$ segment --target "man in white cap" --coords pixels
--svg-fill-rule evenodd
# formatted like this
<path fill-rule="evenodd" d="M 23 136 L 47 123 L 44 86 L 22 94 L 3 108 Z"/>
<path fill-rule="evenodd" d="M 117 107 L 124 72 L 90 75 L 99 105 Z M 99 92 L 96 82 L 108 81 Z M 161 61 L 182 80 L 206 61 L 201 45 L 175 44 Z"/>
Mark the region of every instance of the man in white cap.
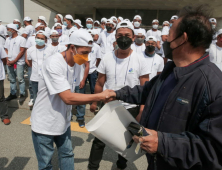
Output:
<path fill-rule="evenodd" d="M 46 18 L 43 16 L 39 16 L 38 18 L 38 22 L 42 23 L 45 27 L 45 33 L 47 36 L 47 38 L 49 38 L 51 29 L 48 27 L 48 23 L 46 22 Z"/>
<path fill-rule="evenodd" d="M 171 28 L 173 24 L 178 18 L 178 16 L 177 15 L 173 15 L 170 20 L 170 26 Z"/>
<path fill-rule="evenodd" d="M 114 16 L 113 16 L 109 19 L 113 20 L 113 21 L 117 26 L 118 22 L 118 19 Z"/>
<path fill-rule="evenodd" d="M 63 16 L 61 14 L 57 14 L 54 19 L 55 24 L 61 24 L 62 26 L 62 31 L 64 34 L 66 26 L 64 25 L 63 24 Z M 54 30 L 54 26 L 53 24 L 52 30 Z"/>
<path fill-rule="evenodd" d="M 142 23 L 142 19 L 140 15 L 135 15 L 133 20 L 134 30 L 135 33 L 140 30 L 142 30 L 144 35 L 146 35 L 146 33 L 145 29 L 141 28 L 140 27 Z"/>
<path fill-rule="evenodd" d="M 59 36 L 59 41 L 58 39 L 59 43 L 64 43 L 69 41 L 69 37 L 65 34 L 63 34 L 63 29 L 61 24 L 59 23 L 55 23 L 54 27 L 54 31 L 55 29 L 57 31 Z"/>
<path fill-rule="evenodd" d="M 150 80 L 157 75 L 161 73 L 164 67 L 164 61 L 162 57 L 155 53 L 155 48 L 157 44 L 157 41 L 155 37 L 154 36 L 150 36 L 146 38 L 146 44 L 145 42 L 146 48 L 146 49 L 143 53 L 144 57 L 146 60 L 147 68 L 149 68 L 151 73 L 149 74 L 149 78 Z"/>
<path fill-rule="evenodd" d="M 114 24 L 112 20 L 110 19 L 108 19 L 106 23 L 106 30 L 102 32 L 101 33 L 97 42 L 97 44 L 99 44 L 101 48 L 102 58 L 105 53 L 112 52 L 114 49 L 113 44 L 115 41 Z"/>
<path fill-rule="evenodd" d="M 97 70 L 99 74 L 98 80 L 95 87 L 95 93 L 99 93 L 103 91 L 103 88 L 108 89 L 117 90 L 125 86 L 133 87 L 140 84 L 142 85 L 149 80 L 149 68 L 147 68 L 146 62 L 144 58 L 131 49 L 131 45 L 134 40 L 134 28 L 131 22 L 122 21 L 117 26 L 115 38 L 119 48 L 118 50 L 107 53 L 101 61 L 99 66 Z M 101 159 L 102 161 L 103 152 L 106 145 L 96 137 L 93 142 L 89 159 L 89 163 L 88 168 L 89 170 L 93 169 L 98 169 Z M 141 108 L 137 105 L 132 105 L 128 103 L 123 103 L 124 107 L 136 118 L 139 113 Z M 124 169 L 128 166 L 126 165 L 127 160 L 118 154 L 117 169 Z M 90 109 L 94 113 L 97 107 L 97 102 L 93 102 Z"/>
<path fill-rule="evenodd" d="M 132 45 L 131 44 L 131 49 L 136 52 L 139 53 L 143 53 L 145 51 L 146 47 L 144 43 L 145 41 L 145 37 L 144 32 L 141 28 L 139 31 L 138 29 L 135 33 L 135 39 Z M 134 30 L 135 32 L 135 29 Z"/>
<path fill-rule="evenodd" d="M 211 62 L 215 63 L 215 66 L 216 64 L 218 68 L 222 71 L 222 29 L 220 29 L 217 33 L 216 43 L 211 43 L 211 45 L 209 49 L 209 53 L 210 59 Z"/>
<path fill-rule="evenodd" d="M 74 21 L 73 17 L 69 14 L 65 16 L 64 19 L 63 25 L 65 25 L 66 26 L 65 31 L 63 34 L 67 35 L 69 37 L 71 33 L 75 31 L 76 29 L 77 31 L 77 28 L 73 26 L 74 22 Z"/>
<path fill-rule="evenodd" d="M 83 27 L 81 23 L 81 20 L 77 19 L 73 22 L 75 22 L 75 25 L 74 26 L 78 29 L 82 29 Z"/>
<path fill-rule="evenodd" d="M 123 17 L 119 16 L 118 19 L 118 23 L 122 22 L 123 21 Z"/>
<path fill-rule="evenodd" d="M 26 39 L 23 37 L 18 35 L 18 33 L 17 26 L 14 24 L 8 24 L 7 27 L 7 33 L 9 37 L 6 41 L 4 46 L 5 50 L 8 55 L 7 66 L 7 70 L 9 78 L 10 84 L 10 94 L 6 99 L 6 101 L 9 101 L 17 98 L 17 89 L 16 76 L 17 78 L 19 83 L 20 95 L 20 100 L 24 101 L 23 100 L 25 96 L 25 83 L 24 76 L 25 54 L 26 49 L 25 47 L 26 43 Z M 14 68 L 15 63 L 17 66 L 16 71 Z"/>
<path fill-rule="evenodd" d="M 27 50 L 27 58 L 28 62 L 27 64 L 31 67 L 32 67 L 31 77 L 30 78 L 32 87 L 33 95 L 33 103 L 35 103 L 38 91 L 38 87 L 39 75 L 41 71 L 41 67 L 44 60 L 50 55 L 48 52 L 47 52 L 45 43 L 46 45 L 47 36 L 45 32 L 41 30 L 37 32 L 35 38 L 36 45 L 31 47 Z"/>
<path fill-rule="evenodd" d="M 8 57 L 3 47 L 3 46 L 0 45 L 0 117 L 2 121 L 5 125 L 9 125 L 11 122 L 9 118 L 8 111 L 8 106 L 6 100 L 5 102 L 4 89 L 4 84 L 5 74 L 5 70 L 4 65 L 5 65 L 7 61 L 7 57 Z"/>
<path fill-rule="evenodd" d="M 93 28 L 93 19 L 91 18 L 87 18 L 86 21 L 86 30 L 92 30 Z"/>
<path fill-rule="evenodd" d="M 104 31 L 106 28 L 105 27 L 106 21 L 107 23 L 107 18 L 102 18 L 101 21 L 101 27 Z"/>
<path fill-rule="evenodd" d="M 32 24 L 32 20 L 33 21 L 30 17 L 25 17 L 23 21 L 23 22 L 25 26 L 24 32 L 23 32 L 22 36 L 27 39 L 31 36 L 32 36 L 35 30 Z"/>
<path fill-rule="evenodd" d="M 22 36 L 24 29 L 21 25 L 21 24 L 20 20 L 16 19 L 14 19 L 13 22 L 13 24 L 16 24 L 18 30 L 18 34 L 21 36 Z"/>
<path fill-rule="evenodd" d="M 216 31 L 217 21 L 215 18 L 210 18 L 209 20 L 211 24 L 213 31 L 214 29 L 215 34 L 214 34 L 212 43 L 216 43 L 217 41 L 217 35 Z"/>
<path fill-rule="evenodd" d="M 7 30 L 5 26 L 1 24 L 2 21 L 0 20 L 0 45 L 3 46 L 5 45 L 6 38 L 7 32 Z"/>
<path fill-rule="evenodd" d="M 64 45 L 62 45 L 59 41 L 59 37 L 60 39 L 58 32 L 55 30 L 51 30 L 50 35 L 50 44 L 48 44 L 46 50 L 48 54 L 49 52 L 49 55 L 52 55 L 58 52 L 60 53 L 66 50 L 68 48 Z"/>
<path fill-rule="evenodd" d="M 104 30 L 100 27 L 100 23 L 97 19 L 95 22 L 94 20 L 93 34 L 94 32 L 94 39 L 97 41 L 99 37 L 100 33 Z"/>
<path fill-rule="evenodd" d="M 75 73 L 74 68 L 75 63 L 76 64 L 82 65 L 87 59 L 92 47 L 92 36 L 84 30 L 78 30 L 70 35 L 69 42 L 67 43 L 68 47 L 66 51 L 61 53 L 57 53 L 47 58 L 43 64 L 41 69 L 39 81 L 39 90 L 37 98 L 31 114 L 32 132 L 32 138 L 38 162 L 38 169 L 52 169 L 52 165 L 51 162 L 54 151 L 54 143 L 57 146 L 60 170 L 74 170 L 74 157 L 71 138 L 70 126 L 72 105 L 87 104 L 96 101 L 104 101 L 111 93 L 110 89 L 100 94 L 82 94 L 74 93 L 75 84 L 73 79 Z"/>

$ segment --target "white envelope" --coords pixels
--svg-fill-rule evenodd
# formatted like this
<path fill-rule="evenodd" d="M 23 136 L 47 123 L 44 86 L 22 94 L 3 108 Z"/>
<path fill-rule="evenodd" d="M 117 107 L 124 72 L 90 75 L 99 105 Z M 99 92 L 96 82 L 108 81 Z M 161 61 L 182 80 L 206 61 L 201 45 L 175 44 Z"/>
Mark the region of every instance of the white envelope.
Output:
<path fill-rule="evenodd" d="M 135 153 L 135 149 L 137 145 L 134 141 L 133 145 L 128 150 L 127 147 L 132 138 L 132 136 L 127 129 L 128 125 L 132 122 L 138 123 L 119 101 L 112 101 L 104 106 L 90 122 L 86 125 L 86 129 L 96 137 L 99 139 L 116 152 L 121 155 L 129 161 L 132 162 L 139 158 L 143 155 L 145 154 L 145 152 L 140 150 L 138 154 Z"/>

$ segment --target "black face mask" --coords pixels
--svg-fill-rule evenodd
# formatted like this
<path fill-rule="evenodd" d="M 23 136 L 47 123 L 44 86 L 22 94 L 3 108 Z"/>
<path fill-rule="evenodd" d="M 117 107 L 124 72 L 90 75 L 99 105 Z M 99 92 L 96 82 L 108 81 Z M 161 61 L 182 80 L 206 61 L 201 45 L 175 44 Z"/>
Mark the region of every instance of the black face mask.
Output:
<path fill-rule="evenodd" d="M 170 44 L 174 41 L 181 36 L 183 35 L 180 35 L 178 36 L 173 40 L 171 42 L 165 41 L 163 44 L 163 48 L 165 57 L 171 60 L 173 60 L 173 55 L 172 54 L 173 50 L 174 50 L 183 45 L 185 42 L 173 49 L 170 47 Z"/>
<path fill-rule="evenodd" d="M 107 31 L 111 31 L 112 29 L 112 27 L 106 26 Z"/>
<path fill-rule="evenodd" d="M 155 51 L 155 47 L 151 45 L 147 46 L 146 47 L 146 51 L 150 53 L 154 51 Z"/>
<path fill-rule="evenodd" d="M 128 49 L 131 45 L 132 43 L 132 39 L 128 37 L 124 36 L 120 36 L 122 37 L 119 37 L 116 41 L 120 49 L 124 50 Z"/>

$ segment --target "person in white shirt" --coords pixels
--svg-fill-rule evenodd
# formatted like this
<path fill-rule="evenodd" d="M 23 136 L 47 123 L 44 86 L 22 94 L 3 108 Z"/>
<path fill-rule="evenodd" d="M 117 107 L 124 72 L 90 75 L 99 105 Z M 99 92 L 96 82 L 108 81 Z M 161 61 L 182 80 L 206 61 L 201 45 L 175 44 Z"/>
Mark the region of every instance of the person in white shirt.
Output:
<path fill-rule="evenodd" d="M 146 36 L 146 37 L 150 36 L 154 36 L 157 40 L 157 45 L 155 51 L 157 53 L 162 53 L 160 52 L 161 44 L 160 46 L 161 38 L 161 32 L 162 31 L 158 30 L 159 25 L 159 21 L 156 19 L 155 18 L 152 22 L 152 29 L 148 30 Z"/>
<path fill-rule="evenodd" d="M 136 35 L 137 31 L 140 31 L 138 30 L 143 31 L 143 34 L 146 35 L 146 30 L 142 28 L 140 28 L 140 27 L 142 23 L 142 19 L 140 15 L 136 15 L 135 17 L 134 15 L 133 23 L 134 27 L 134 31 Z"/>
<path fill-rule="evenodd" d="M 0 117 L 2 121 L 5 125 L 9 125 L 11 122 L 9 118 L 8 111 L 8 106 L 6 100 L 5 102 L 4 89 L 4 84 L 5 74 L 5 70 L 4 65 L 6 64 L 7 60 L 6 58 L 8 57 L 3 47 L 3 46 L 0 45 Z"/>
<path fill-rule="evenodd" d="M 118 19 L 114 16 L 113 15 L 110 19 L 116 24 L 116 27 L 118 23 Z"/>
<path fill-rule="evenodd" d="M 58 32 L 59 38 L 58 42 L 60 43 L 64 43 L 68 42 L 69 38 L 70 37 L 65 34 L 63 34 L 63 32 L 62 25 L 59 23 L 55 23 L 54 27 L 54 31 L 55 30 Z"/>
<path fill-rule="evenodd" d="M 45 27 L 45 31 L 44 29 L 46 36 L 47 34 L 47 38 L 49 38 L 51 29 L 49 28 L 47 22 L 46 23 L 46 18 L 43 16 L 39 16 L 38 18 L 38 22 L 43 24 Z"/>
<path fill-rule="evenodd" d="M 54 142 L 58 150 L 59 166 L 60 170 L 74 170 L 74 157 L 71 138 L 70 126 L 72 105 L 88 104 L 94 101 L 104 101 L 111 95 L 111 91 L 107 90 L 99 94 L 83 94 L 73 93 L 75 88 L 74 79 L 74 65 L 77 64 L 81 65 L 82 64 L 81 60 L 77 60 L 80 58 L 85 60 L 90 52 L 92 47 L 92 38 L 90 34 L 83 30 L 78 30 L 70 35 L 69 42 L 67 43 L 68 47 L 66 51 L 61 53 L 57 53 L 47 58 L 43 63 L 39 81 L 39 91 L 31 115 L 31 124 L 33 144 L 34 146 L 38 162 L 38 169 L 52 169 L 52 165 L 51 162 L 54 151 Z"/>
<path fill-rule="evenodd" d="M 149 80 L 148 74 L 150 73 L 147 67 L 145 59 L 141 56 L 140 56 L 130 48 L 131 45 L 134 40 L 134 29 L 132 23 L 125 21 L 118 23 L 115 37 L 118 45 L 119 49 L 115 51 L 107 53 L 102 60 L 97 70 L 99 74 L 98 80 L 95 87 L 95 93 L 99 93 L 103 91 L 104 88 L 115 90 L 121 89 L 122 87 L 127 86 L 133 87 L 140 84 L 142 85 Z M 100 161 L 101 161 L 105 145 L 104 143 L 97 138 L 95 138 L 93 142 L 90 154 L 88 168 L 89 170 L 94 169 L 98 169 Z M 126 103 L 122 103 L 127 110 L 136 118 L 139 113 L 139 106 Z M 120 155 L 118 155 L 117 168 L 121 169 L 125 169 L 127 165 L 126 162 L 128 161 Z M 94 112 L 97 106 L 97 102 L 93 102 L 90 108 L 91 111 Z"/>
<path fill-rule="evenodd" d="M 47 45 L 47 46 L 46 50 L 49 55 L 52 55 L 58 52 L 60 53 L 66 50 L 67 48 L 66 46 L 61 44 L 59 41 L 59 35 L 57 31 L 56 30 L 52 30 L 50 34 L 51 43 Z"/>
<path fill-rule="evenodd" d="M 18 35 L 22 36 L 24 29 L 21 25 L 21 24 L 20 20 L 16 19 L 14 19 L 13 22 L 13 24 L 16 24 L 18 31 Z"/>
<path fill-rule="evenodd" d="M 34 34 L 35 30 L 32 24 L 32 20 L 33 21 L 30 17 L 25 17 L 23 21 L 25 26 L 24 32 L 23 32 L 22 36 L 26 39 L 27 39 Z"/>
<path fill-rule="evenodd" d="M 46 50 L 46 42 L 47 36 L 45 32 L 41 31 L 40 31 L 36 33 L 35 40 L 36 44 L 37 45 L 33 46 L 27 50 L 27 57 L 28 63 L 27 63 L 31 68 L 32 66 L 32 71 L 31 76 L 30 78 L 32 87 L 33 95 L 33 103 L 34 105 L 37 95 L 38 91 L 38 87 L 39 75 L 41 71 L 41 67 L 43 62 L 49 55 Z"/>
<path fill-rule="evenodd" d="M 17 95 L 17 89 L 16 76 L 17 78 L 19 83 L 20 93 L 20 97 L 21 103 L 24 99 L 25 95 L 25 84 L 24 75 L 25 55 L 26 48 L 25 47 L 26 43 L 26 39 L 25 38 L 18 35 L 18 33 L 17 26 L 14 24 L 8 24 L 7 27 L 7 33 L 9 36 L 6 41 L 4 46 L 5 50 L 8 55 L 7 66 L 7 72 L 9 77 L 10 85 L 10 94 L 6 99 L 6 101 L 9 101 L 17 98 L 16 93 Z M 16 69 L 15 71 L 14 66 L 16 63 Z"/>
<path fill-rule="evenodd" d="M 146 47 L 144 43 L 145 41 L 145 36 L 144 31 L 140 30 L 139 30 L 135 32 L 135 40 L 131 46 L 131 49 L 137 53 L 141 53 L 145 51 Z"/>
<path fill-rule="evenodd" d="M 61 14 L 57 14 L 54 19 L 55 25 L 53 25 L 52 29 L 53 31 L 56 24 L 60 24 L 62 27 L 62 33 L 65 33 L 66 26 L 64 25 L 63 24 L 63 16 Z"/>
<path fill-rule="evenodd" d="M 219 31 L 218 29 L 216 43 L 211 43 L 209 50 L 209 57 L 211 62 L 214 63 L 222 72 L 222 29 L 220 29 Z"/>
<path fill-rule="evenodd" d="M 81 20 L 77 19 L 73 22 L 75 22 L 75 25 L 74 26 L 78 29 L 82 29 L 83 27 L 81 23 Z"/>
<path fill-rule="evenodd" d="M 106 23 L 106 30 L 108 31 L 104 31 L 101 33 L 97 42 L 97 44 L 99 44 L 101 48 L 102 58 L 105 53 L 111 52 L 115 49 L 114 48 L 113 44 L 115 41 L 114 24 L 112 20 L 110 19 L 108 19 Z"/>
<path fill-rule="evenodd" d="M 102 30 L 103 30 L 107 29 L 105 28 L 106 26 L 107 18 L 102 18 L 101 21 L 101 26 Z"/>
<path fill-rule="evenodd" d="M 100 23 L 97 19 L 95 22 L 94 20 L 94 27 L 93 28 L 95 29 L 93 29 L 96 36 L 94 37 L 96 40 L 97 41 L 99 37 L 100 33 L 104 30 L 100 27 Z"/>
<path fill-rule="evenodd" d="M 1 21 L 2 22 L 0 19 L 0 45 L 3 46 L 5 45 L 6 37 L 7 33 L 7 29 L 6 28 L 4 25 L 1 25 Z"/>
<path fill-rule="evenodd" d="M 217 36 L 216 32 L 217 34 L 216 30 L 217 24 L 217 20 L 214 18 L 210 18 L 209 20 L 211 24 L 212 28 L 214 31 L 213 39 L 212 43 L 216 43 L 217 41 Z"/>
<path fill-rule="evenodd" d="M 64 29 L 64 33 L 63 34 L 67 35 L 69 37 L 71 33 L 72 33 L 77 30 L 79 30 L 77 28 L 73 26 L 74 22 L 74 20 L 72 16 L 68 14 L 68 16 L 67 14 L 64 18 L 63 26 L 64 25 L 67 27 Z"/>
<path fill-rule="evenodd" d="M 92 30 L 93 28 L 93 19 L 91 18 L 87 18 L 86 21 L 86 30 Z"/>
<path fill-rule="evenodd" d="M 149 74 L 149 78 L 150 80 L 154 77 L 162 72 L 164 67 L 164 61 L 162 57 L 155 53 L 155 49 L 157 42 L 156 38 L 154 36 L 150 36 L 146 38 L 146 44 L 145 42 L 146 48 L 146 49 L 143 53 L 145 60 L 146 58 L 146 62 L 147 68 L 149 68 L 151 73 Z"/>

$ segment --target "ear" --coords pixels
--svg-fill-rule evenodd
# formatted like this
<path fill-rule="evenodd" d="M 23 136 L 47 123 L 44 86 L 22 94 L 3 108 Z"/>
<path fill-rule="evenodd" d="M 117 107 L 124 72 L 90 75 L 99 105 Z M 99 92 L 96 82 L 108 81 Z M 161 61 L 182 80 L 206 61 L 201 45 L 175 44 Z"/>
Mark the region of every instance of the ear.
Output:
<path fill-rule="evenodd" d="M 134 34 L 132 39 L 133 43 L 135 39 L 135 34 Z"/>
<path fill-rule="evenodd" d="M 188 37 L 186 32 L 184 32 L 182 37 L 183 39 L 183 41 L 187 42 L 188 41 Z"/>

